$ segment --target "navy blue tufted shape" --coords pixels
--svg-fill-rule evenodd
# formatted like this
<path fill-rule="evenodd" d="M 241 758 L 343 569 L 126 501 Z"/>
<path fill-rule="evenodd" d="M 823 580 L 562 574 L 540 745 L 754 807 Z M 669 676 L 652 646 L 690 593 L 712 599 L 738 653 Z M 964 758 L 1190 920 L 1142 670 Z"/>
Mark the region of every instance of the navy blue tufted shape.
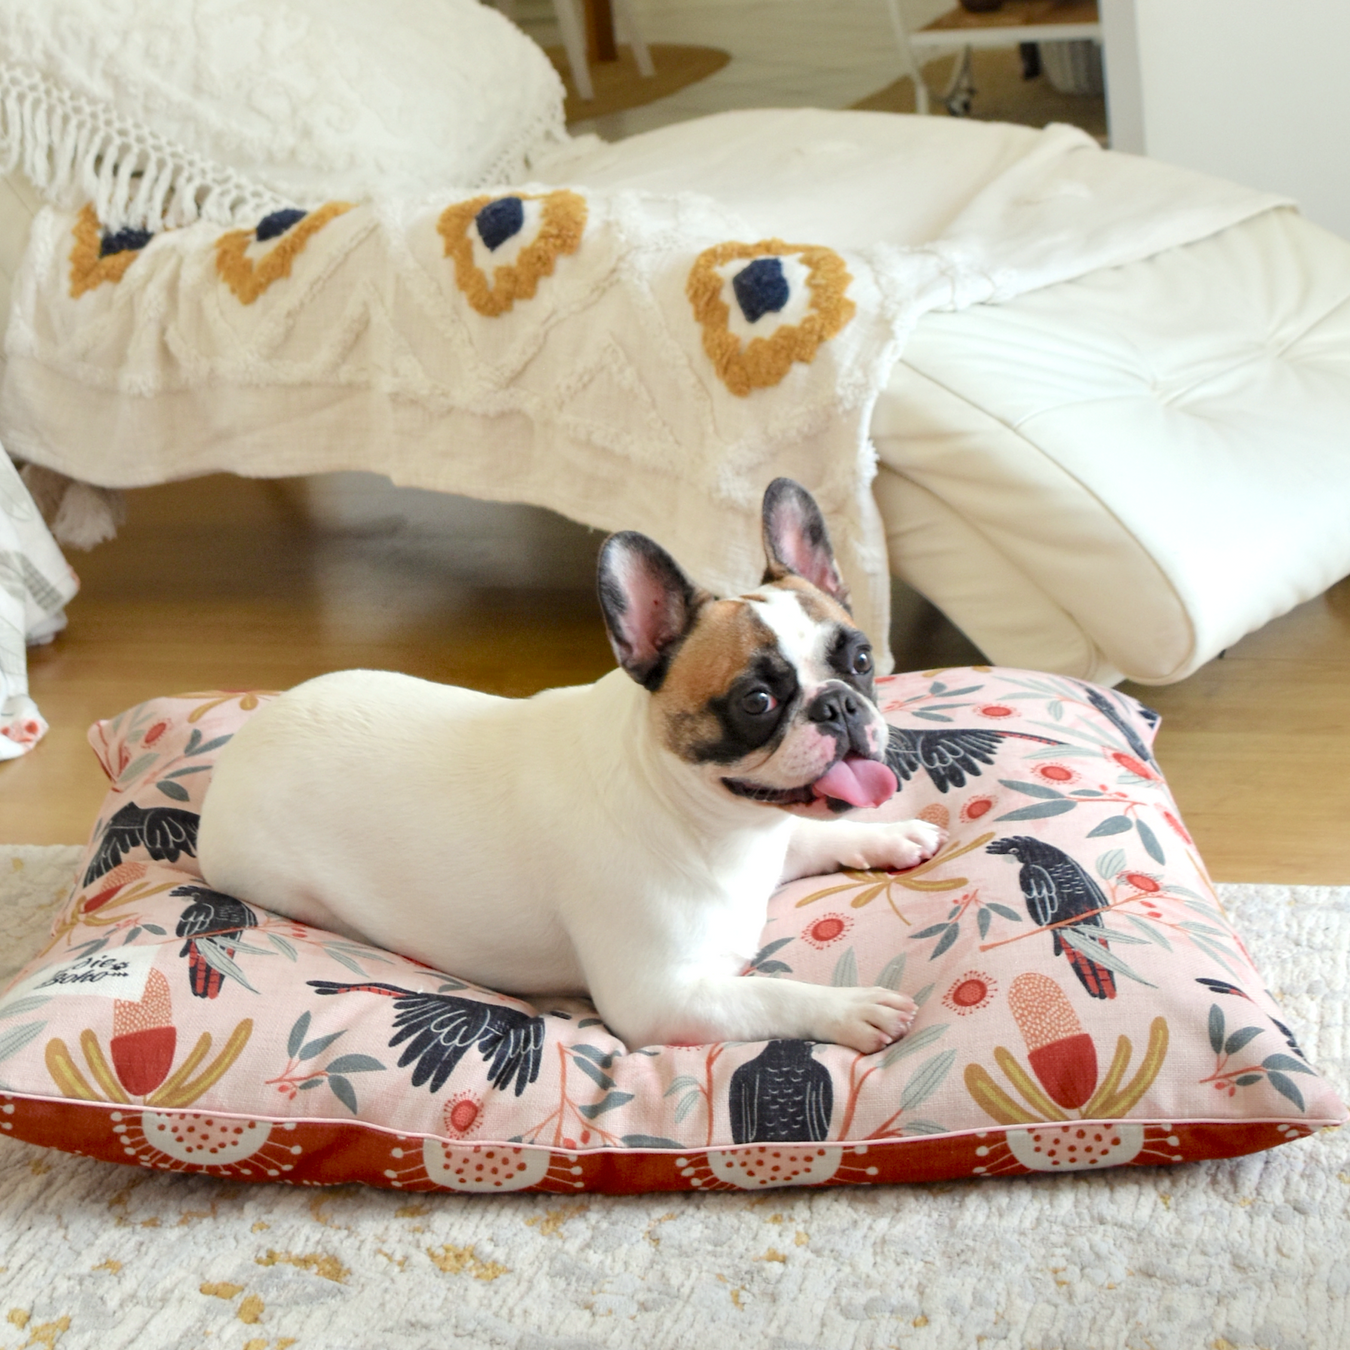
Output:
<path fill-rule="evenodd" d="M 125 228 L 116 232 L 103 233 L 101 240 L 99 254 L 100 258 L 128 251 L 138 251 L 144 248 L 154 236 L 151 232 L 141 229 Z"/>
<path fill-rule="evenodd" d="M 781 311 L 787 302 L 790 292 L 780 259 L 776 257 L 763 257 L 753 261 L 735 275 L 732 283 L 737 302 L 747 322 L 753 324 L 766 313 Z"/>
<path fill-rule="evenodd" d="M 305 211 L 294 208 L 285 208 L 269 214 L 260 221 L 255 231 L 255 237 L 258 242 L 263 242 L 283 234 L 306 215 Z"/>
<path fill-rule="evenodd" d="M 523 203 L 519 197 L 509 196 L 493 201 L 479 211 L 475 218 L 476 227 L 484 245 L 490 250 L 494 250 L 522 229 L 524 222 Z"/>

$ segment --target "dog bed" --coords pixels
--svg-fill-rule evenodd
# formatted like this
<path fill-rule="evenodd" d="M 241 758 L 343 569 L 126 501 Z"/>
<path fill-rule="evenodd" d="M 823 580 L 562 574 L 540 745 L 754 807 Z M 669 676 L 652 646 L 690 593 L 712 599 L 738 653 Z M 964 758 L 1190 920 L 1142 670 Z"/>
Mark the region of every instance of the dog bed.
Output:
<path fill-rule="evenodd" d="M 1224 914 L 1150 751 L 1155 718 L 1134 701 L 1097 686 L 1025 671 L 976 667 L 881 679 L 878 699 L 902 746 L 908 781 L 876 818 L 920 814 L 947 827 L 951 838 L 937 857 L 905 873 L 844 873 L 795 881 L 774 895 L 749 977 L 885 985 L 912 994 L 921 1009 L 910 1035 L 877 1055 L 798 1040 L 624 1049 L 584 999 L 517 1001 L 374 948 L 300 925 L 206 888 L 194 864 L 197 813 L 216 753 L 267 694 L 200 694 L 154 700 L 91 728 L 91 741 L 112 783 L 72 893 L 44 950 L 0 998 L 0 1128 L 13 1137 L 141 1167 L 313 1185 L 352 1181 L 411 1190 L 693 1190 L 880 1182 L 1174 1163 L 1262 1150 L 1343 1121 L 1346 1110 L 1311 1065 Z"/>

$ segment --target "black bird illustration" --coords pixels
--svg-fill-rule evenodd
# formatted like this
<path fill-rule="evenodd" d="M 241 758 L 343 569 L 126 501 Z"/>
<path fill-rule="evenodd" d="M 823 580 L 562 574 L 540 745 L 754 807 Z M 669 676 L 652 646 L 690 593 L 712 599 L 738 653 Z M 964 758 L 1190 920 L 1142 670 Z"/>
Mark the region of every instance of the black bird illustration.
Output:
<path fill-rule="evenodd" d="M 900 781 L 908 781 L 921 767 L 939 790 L 945 793 L 949 786 L 964 787 L 967 776 L 981 776 L 981 765 L 992 765 L 994 754 L 1005 739 L 1016 738 L 1053 746 L 1064 743 L 1028 733 L 979 729 L 916 730 L 891 726 L 885 760 Z"/>
<path fill-rule="evenodd" d="M 1197 982 L 1209 989 L 1212 993 L 1236 996 L 1255 1002 L 1245 991 L 1229 982 L 1207 977 L 1197 977 Z M 1283 1037 L 1287 1045 L 1294 1053 L 1307 1062 L 1307 1056 L 1298 1043 L 1291 1029 L 1274 1017 L 1267 1014 L 1268 1019 Z"/>
<path fill-rule="evenodd" d="M 186 939 L 179 955 L 188 958 L 190 988 L 195 997 L 215 999 L 218 995 L 224 980 L 224 973 L 209 962 L 202 948 L 207 942 L 232 960 L 244 930 L 258 925 L 257 915 L 247 904 L 235 898 L 201 885 L 186 884 L 169 891 L 170 897 L 190 898 L 192 902 L 183 912 L 176 927 L 176 935 Z"/>
<path fill-rule="evenodd" d="M 1114 998 L 1117 991 L 1113 972 L 1064 939 L 1066 929 L 1080 933 L 1105 950 L 1110 950 L 1105 938 L 1086 934 L 1085 929 L 1104 927 L 1101 913 L 1109 904 L 1100 887 L 1078 863 L 1057 848 L 1025 835 L 993 840 L 985 850 L 992 854 L 1011 854 L 1021 862 L 1019 882 L 1030 918 L 1039 925 L 1062 924 L 1052 931 L 1055 955 L 1065 955 L 1088 995 L 1098 999 Z"/>
<path fill-rule="evenodd" d="M 113 815 L 104 830 L 95 853 L 84 875 L 83 885 L 87 886 L 119 865 L 125 854 L 138 847 L 144 847 L 153 860 L 175 862 L 181 854 L 195 856 L 199 815 L 181 808 L 157 806 L 142 808 L 134 803 L 127 803 Z"/>
<path fill-rule="evenodd" d="M 1121 715 L 1114 703 L 1100 689 L 1084 684 L 1082 687 L 1088 700 L 1119 732 L 1126 741 L 1134 755 L 1147 765 L 1156 765 L 1156 761 L 1135 730 Z M 1154 727 L 1161 720 L 1158 714 L 1151 709 L 1141 708 L 1146 718 Z"/>
<path fill-rule="evenodd" d="M 1213 978 L 1197 977 L 1196 981 L 1209 989 L 1212 993 L 1235 996 L 1252 1001 L 1249 994 L 1237 986 L 1225 981 Z"/>
<path fill-rule="evenodd" d="M 418 1088 L 429 1081 L 429 1092 L 437 1093 L 470 1047 L 476 1047 L 489 1065 L 489 1083 L 502 1091 L 513 1085 L 516 1097 L 538 1077 L 545 1037 L 545 1020 L 509 1007 L 444 994 L 415 992 L 379 982 L 347 985 L 313 979 L 309 983 L 321 995 L 366 991 L 395 999 L 395 1034 L 388 1044 L 392 1048 L 409 1041 L 398 1062 L 400 1068 L 416 1062 L 411 1084 Z"/>
<path fill-rule="evenodd" d="M 830 1072 L 812 1056 L 814 1042 L 794 1039 L 772 1040 L 758 1056 L 735 1069 L 729 1085 L 728 1102 L 734 1142 L 739 1144 L 822 1140 L 828 1137 L 833 1104 L 833 1090 Z"/>

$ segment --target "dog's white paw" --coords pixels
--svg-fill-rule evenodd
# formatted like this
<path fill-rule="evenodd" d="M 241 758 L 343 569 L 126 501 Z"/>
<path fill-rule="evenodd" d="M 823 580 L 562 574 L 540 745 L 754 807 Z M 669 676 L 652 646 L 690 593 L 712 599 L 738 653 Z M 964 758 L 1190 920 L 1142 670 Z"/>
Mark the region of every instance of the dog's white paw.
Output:
<path fill-rule="evenodd" d="M 925 820 L 914 819 L 906 821 L 872 827 L 869 837 L 863 847 L 868 868 L 900 870 L 915 866 L 936 854 L 946 841 L 947 834 L 944 829 Z"/>
<path fill-rule="evenodd" d="M 830 991 L 834 1005 L 819 1032 L 819 1039 L 849 1046 L 865 1054 L 871 1054 L 883 1049 L 907 1033 L 917 1012 L 917 1006 L 909 996 L 879 987 L 848 987 Z"/>

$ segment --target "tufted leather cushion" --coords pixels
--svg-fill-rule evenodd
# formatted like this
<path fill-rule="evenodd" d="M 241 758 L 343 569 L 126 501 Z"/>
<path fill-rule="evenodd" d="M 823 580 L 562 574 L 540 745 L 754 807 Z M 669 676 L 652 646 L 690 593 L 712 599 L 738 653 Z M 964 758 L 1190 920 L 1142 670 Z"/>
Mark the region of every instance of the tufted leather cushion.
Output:
<path fill-rule="evenodd" d="M 884 470 L 878 497 L 887 522 L 893 571 L 930 596 L 992 659 L 1038 665 L 1093 679 L 1169 682 L 1183 677 L 1243 636 L 1350 572 L 1350 244 L 1283 208 L 1138 263 L 1100 271 L 1001 303 L 922 319 L 873 415 L 873 432 Z"/>

